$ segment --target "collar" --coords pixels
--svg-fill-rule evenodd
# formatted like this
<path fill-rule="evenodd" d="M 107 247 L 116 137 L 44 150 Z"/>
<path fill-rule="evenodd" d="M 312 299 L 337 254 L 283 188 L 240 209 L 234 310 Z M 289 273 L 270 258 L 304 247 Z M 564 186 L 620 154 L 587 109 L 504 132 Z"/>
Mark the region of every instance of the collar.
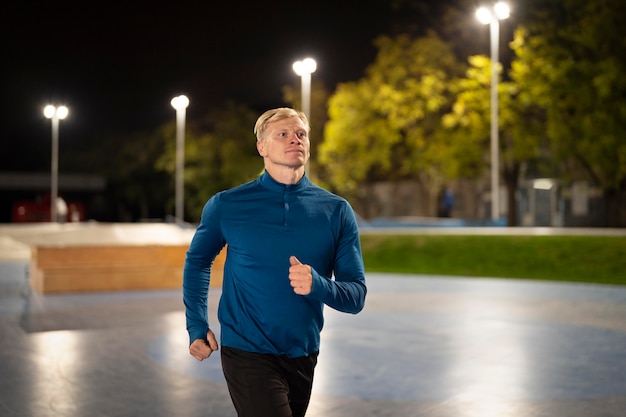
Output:
<path fill-rule="evenodd" d="M 290 192 L 298 192 L 303 190 L 311 185 L 311 183 L 305 173 L 301 179 L 295 184 L 285 184 L 277 182 L 265 169 L 263 173 L 259 178 L 259 183 L 268 189 L 272 191 L 281 192 L 289 191 Z"/>

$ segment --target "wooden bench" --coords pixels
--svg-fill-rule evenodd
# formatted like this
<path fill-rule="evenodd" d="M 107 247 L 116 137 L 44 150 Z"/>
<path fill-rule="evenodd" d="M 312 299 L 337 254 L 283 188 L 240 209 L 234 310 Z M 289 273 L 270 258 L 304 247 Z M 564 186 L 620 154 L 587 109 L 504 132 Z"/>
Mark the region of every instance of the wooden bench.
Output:
<path fill-rule="evenodd" d="M 114 244 L 110 245 L 48 246 L 32 246 L 31 270 L 31 288 L 43 293 L 136 290 L 165 289 L 182 288 L 183 266 L 188 245 L 129 245 Z M 212 268 L 211 287 L 221 286 L 222 281 L 225 249 L 216 258 Z"/>

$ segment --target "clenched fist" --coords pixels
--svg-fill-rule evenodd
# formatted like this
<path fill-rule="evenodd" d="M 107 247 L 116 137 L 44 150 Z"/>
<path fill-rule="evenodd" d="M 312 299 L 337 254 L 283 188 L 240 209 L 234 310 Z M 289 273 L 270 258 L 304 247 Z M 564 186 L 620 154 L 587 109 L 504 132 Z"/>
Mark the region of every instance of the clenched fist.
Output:
<path fill-rule="evenodd" d="M 208 358 L 214 351 L 218 350 L 218 344 L 215 337 L 214 333 L 209 329 L 207 333 L 207 340 L 197 339 L 193 341 L 189 348 L 190 355 L 199 361 L 201 361 Z"/>
<path fill-rule="evenodd" d="M 289 275 L 290 283 L 295 293 L 299 295 L 309 295 L 312 289 L 312 271 L 310 266 L 302 263 L 294 256 L 290 256 L 290 262 Z"/>

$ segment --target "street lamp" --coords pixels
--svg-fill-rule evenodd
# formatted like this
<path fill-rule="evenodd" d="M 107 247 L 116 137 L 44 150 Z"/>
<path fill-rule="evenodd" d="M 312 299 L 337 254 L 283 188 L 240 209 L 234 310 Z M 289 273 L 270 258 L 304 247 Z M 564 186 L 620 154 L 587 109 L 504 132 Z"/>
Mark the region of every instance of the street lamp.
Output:
<path fill-rule="evenodd" d="M 183 198 L 184 194 L 184 181 L 183 177 L 184 167 L 184 141 L 185 123 L 186 109 L 189 104 L 189 100 L 185 95 L 182 95 L 172 98 L 171 105 L 176 111 L 177 128 L 176 133 L 176 168 L 175 191 L 175 217 L 177 222 L 180 222 L 184 221 L 184 202 Z"/>
<path fill-rule="evenodd" d="M 301 61 L 296 61 L 293 65 L 294 72 L 301 77 L 301 104 L 302 110 L 309 119 L 310 117 L 310 100 L 311 88 L 311 74 L 316 71 L 317 64 L 315 60 L 311 58 L 306 58 Z"/>
<path fill-rule="evenodd" d="M 490 25 L 491 51 L 491 195 L 491 210 L 492 220 L 497 220 L 499 216 L 499 165 L 498 96 L 498 80 L 499 76 L 498 71 L 499 21 L 508 18 L 510 14 L 510 9 L 507 3 L 502 2 L 498 2 L 490 8 L 486 7 L 479 8 L 476 12 L 476 16 L 481 23 Z"/>
<path fill-rule="evenodd" d="M 51 186 L 50 209 L 50 222 L 58 222 L 57 210 L 58 188 L 58 148 L 59 126 L 59 120 L 65 119 L 69 113 L 69 109 L 65 106 L 56 107 L 53 105 L 48 105 L 44 108 L 43 113 L 46 118 L 51 119 L 52 129 L 52 147 L 51 170 Z"/>
<path fill-rule="evenodd" d="M 303 60 L 294 62 L 293 67 L 294 72 L 301 77 L 301 107 L 302 111 L 306 116 L 310 124 L 311 86 L 311 74 L 316 71 L 317 66 L 316 61 L 312 58 L 306 58 Z M 306 171 L 309 171 L 309 161 L 307 161 Z"/>

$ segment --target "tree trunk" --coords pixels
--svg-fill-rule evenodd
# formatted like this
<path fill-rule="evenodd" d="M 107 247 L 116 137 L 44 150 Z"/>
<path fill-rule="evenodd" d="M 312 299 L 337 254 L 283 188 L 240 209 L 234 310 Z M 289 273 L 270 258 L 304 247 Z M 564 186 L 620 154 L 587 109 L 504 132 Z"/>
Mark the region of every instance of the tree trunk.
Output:
<path fill-rule="evenodd" d="M 617 227 L 619 228 L 626 227 L 626 211 L 624 208 L 624 204 L 626 204 L 626 189 L 609 189 L 604 192 L 605 212 L 604 227 Z"/>
<path fill-rule="evenodd" d="M 512 166 L 505 167 L 503 174 L 507 192 L 507 226 L 510 227 L 518 226 L 518 214 L 516 197 L 520 170 L 520 163 L 513 163 Z"/>

